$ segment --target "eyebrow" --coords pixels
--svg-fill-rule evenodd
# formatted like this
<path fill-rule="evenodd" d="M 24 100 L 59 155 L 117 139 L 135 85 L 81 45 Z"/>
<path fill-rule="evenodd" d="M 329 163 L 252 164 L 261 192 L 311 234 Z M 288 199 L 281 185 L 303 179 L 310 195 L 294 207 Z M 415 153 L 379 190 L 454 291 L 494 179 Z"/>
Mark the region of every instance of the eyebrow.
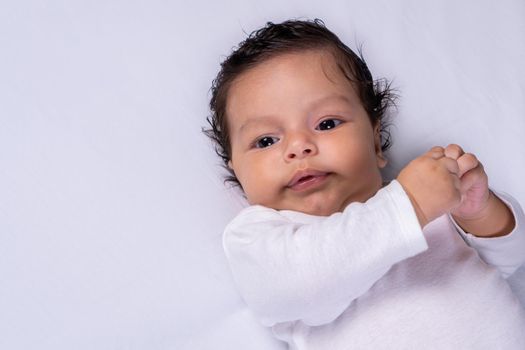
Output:
<path fill-rule="evenodd" d="M 309 104 L 308 109 L 315 109 L 328 102 L 333 101 L 337 101 L 346 103 L 351 105 L 351 102 L 346 95 L 341 94 L 337 93 L 333 93 L 322 97 Z M 268 121 L 272 121 L 274 117 L 271 115 L 266 115 L 264 116 L 260 116 L 250 119 L 241 125 L 239 129 L 239 133 L 241 133 L 252 124 L 267 123 Z"/>
<path fill-rule="evenodd" d="M 310 108 L 314 109 L 319 107 L 319 106 L 324 104 L 333 100 L 346 103 L 351 104 L 351 102 L 349 98 L 345 95 L 337 93 L 334 93 L 320 98 L 311 103 Z"/>
<path fill-rule="evenodd" d="M 263 124 L 273 120 L 273 117 L 270 115 L 266 115 L 268 116 L 261 116 L 254 118 L 252 118 L 248 120 L 240 126 L 239 130 L 239 134 L 240 133 L 244 132 L 242 131 L 254 124 Z"/>

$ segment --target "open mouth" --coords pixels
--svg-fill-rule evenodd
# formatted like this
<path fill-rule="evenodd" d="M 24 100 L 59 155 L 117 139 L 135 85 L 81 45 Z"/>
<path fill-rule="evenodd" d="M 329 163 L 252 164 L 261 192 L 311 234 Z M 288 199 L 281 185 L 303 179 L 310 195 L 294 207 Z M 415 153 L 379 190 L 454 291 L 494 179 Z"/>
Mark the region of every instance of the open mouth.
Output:
<path fill-rule="evenodd" d="M 315 178 L 315 176 L 309 175 L 304 177 L 303 177 L 299 179 L 298 184 L 308 181 L 314 178 Z"/>
<path fill-rule="evenodd" d="M 329 176 L 330 173 L 310 170 L 301 171 L 296 174 L 289 183 L 287 187 L 295 191 L 301 191 L 313 188 L 323 183 L 325 179 Z"/>

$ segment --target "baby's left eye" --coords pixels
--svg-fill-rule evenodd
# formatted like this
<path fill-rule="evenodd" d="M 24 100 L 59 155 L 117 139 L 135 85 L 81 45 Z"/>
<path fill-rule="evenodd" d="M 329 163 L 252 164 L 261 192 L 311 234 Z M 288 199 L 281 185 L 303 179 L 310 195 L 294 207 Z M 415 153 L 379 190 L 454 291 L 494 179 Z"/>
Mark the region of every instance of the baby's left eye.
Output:
<path fill-rule="evenodd" d="M 320 130 L 322 131 L 332 129 L 336 127 L 342 123 L 342 121 L 337 119 L 325 119 L 327 120 L 323 120 L 316 128 L 316 130 Z"/>

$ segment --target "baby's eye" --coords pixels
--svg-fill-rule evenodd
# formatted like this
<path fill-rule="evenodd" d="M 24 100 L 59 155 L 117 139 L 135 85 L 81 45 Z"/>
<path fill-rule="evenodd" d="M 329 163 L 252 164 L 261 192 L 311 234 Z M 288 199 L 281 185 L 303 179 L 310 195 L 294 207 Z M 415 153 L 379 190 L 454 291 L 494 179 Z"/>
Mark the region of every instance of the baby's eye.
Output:
<path fill-rule="evenodd" d="M 320 130 L 322 131 L 332 129 L 336 127 L 342 123 L 342 121 L 337 119 L 325 119 L 327 120 L 323 120 L 316 128 L 316 130 Z"/>
<path fill-rule="evenodd" d="M 265 148 L 270 146 L 277 142 L 279 139 L 275 137 L 267 136 L 266 136 L 257 140 L 254 144 L 255 147 L 258 148 Z"/>

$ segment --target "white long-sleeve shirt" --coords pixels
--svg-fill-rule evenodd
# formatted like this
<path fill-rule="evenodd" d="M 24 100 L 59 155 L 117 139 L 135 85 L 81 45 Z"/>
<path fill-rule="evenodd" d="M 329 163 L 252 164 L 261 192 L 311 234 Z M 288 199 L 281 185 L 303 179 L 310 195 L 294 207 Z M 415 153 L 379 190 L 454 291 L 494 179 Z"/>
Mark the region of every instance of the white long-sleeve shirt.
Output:
<path fill-rule="evenodd" d="M 464 232 L 447 216 L 443 216 L 421 229 L 410 201 L 399 183 L 394 180 L 365 203 L 352 203 L 341 213 L 320 217 L 292 211 L 278 211 L 260 206 L 247 207 L 224 229 L 224 248 L 241 295 L 263 325 L 271 327 L 276 337 L 287 342 L 294 349 L 525 349 L 525 313 L 504 278 L 512 274 L 525 260 L 525 231 L 523 227 L 525 216 L 517 203 L 509 196 L 499 195 L 514 212 L 516 227 L 509 235 L 496 238 L 479 238 Z"/>

